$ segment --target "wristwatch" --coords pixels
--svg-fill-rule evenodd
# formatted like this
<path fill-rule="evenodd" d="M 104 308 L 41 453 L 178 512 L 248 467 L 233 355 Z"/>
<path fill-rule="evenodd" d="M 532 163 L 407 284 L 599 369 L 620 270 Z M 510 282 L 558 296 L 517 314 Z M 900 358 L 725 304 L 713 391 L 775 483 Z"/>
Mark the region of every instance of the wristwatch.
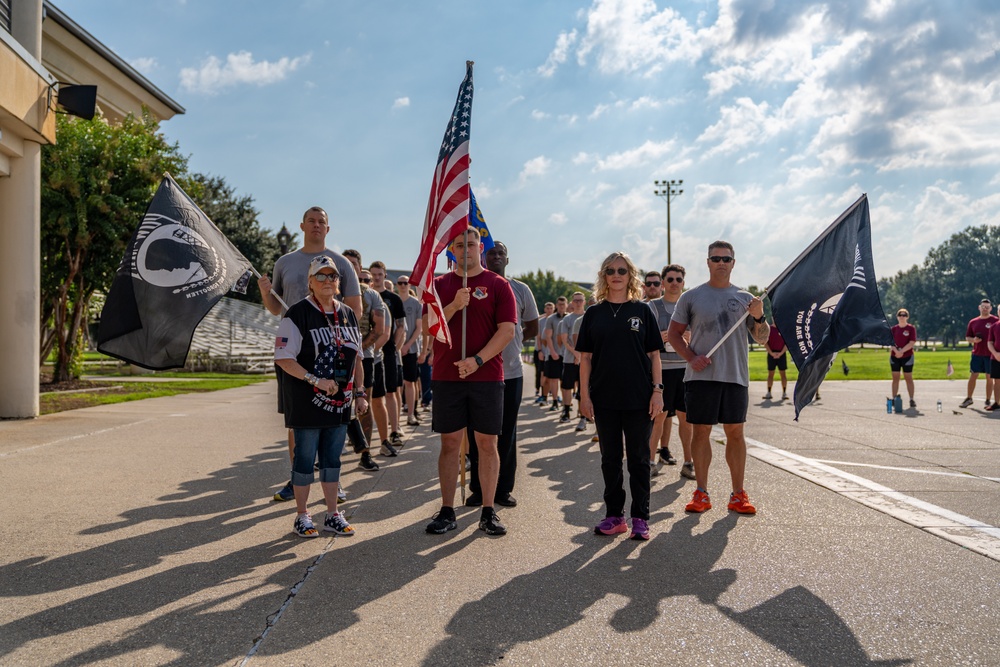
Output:
<path fill-rule="evenodd" d="M 478 367 L 481 367 L 484 363 L 483 359 L 479 356 L 477 355 L 473 355 L 473 357 L 476 362 Z"/>
<path fill-rule="evenodd" d="M 653 383 L 653 385 L 652 386 L 654 390 L 658 390 L 662 391 L 664 389 L 664 385 L 661 383 Z"/>
<path fill-rule="evenodd" d="M 760 324 L 765 322 L 766 320 L 765 316 L 762 315 L 760 318 L 752 318 L 756 323 Z"/>

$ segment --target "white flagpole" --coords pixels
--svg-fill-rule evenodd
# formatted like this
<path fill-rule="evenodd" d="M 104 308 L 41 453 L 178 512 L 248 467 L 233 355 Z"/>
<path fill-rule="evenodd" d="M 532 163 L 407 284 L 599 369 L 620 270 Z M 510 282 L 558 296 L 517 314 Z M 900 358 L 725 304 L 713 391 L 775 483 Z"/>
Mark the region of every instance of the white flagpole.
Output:
<path fill-rule="evenodd" d="M 289 307 L 278 294 L 274 291 L 273 286 L 270 292 L 284 309 L 286 312 L 289 308 Z M 251 266 L 251 270 L 255 276 L 259 279 L 263 276 L 255 269 L 255 267 Z"/>

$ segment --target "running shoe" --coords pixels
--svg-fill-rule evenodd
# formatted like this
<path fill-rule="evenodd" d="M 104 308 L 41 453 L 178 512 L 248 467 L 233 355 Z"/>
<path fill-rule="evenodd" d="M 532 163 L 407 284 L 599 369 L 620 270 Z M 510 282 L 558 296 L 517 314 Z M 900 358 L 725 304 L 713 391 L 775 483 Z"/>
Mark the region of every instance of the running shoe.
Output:
<path fill-rule="evenodd" d="M 729 510 L 742 514 L 755 514 L 757 509 L 749 502 L 747 494 L 745 490 L 740 490 L 742 491 L 732 493 L 728 505 Z"/>
<path fill-rule="evenodd" d="M 660 472 L 659 468 L 654 460 L 649 462 L 650 472 L 650 476 L 653 477 L 659 476 Z"/>
<path fill-rule="evenodd" d="M 581 417 L 576 427 L 575 426 L 575 431 L 580 432 L 584 431 L 587 425 L 587 421 L 585 417 Z"/>
<path fill-rule="evenodd" d="M 380 455 L 387 457 L 394 457 L 398 456 L 398 452 L 388 440 L 383 440 L 380 449 Z"/>
<path fill-rule="evenodd" d="M 909 401 L 909 407 L 911 408 L 915 408 L 918 406 L 917 405 L 914 399 L 911 398 Z"/>
<path fill-rule="evenodd" d="M 763 396 L 763 400 L 771 400 L 772 398 L 772 394 L 770 391 L 766 391 L 768 392 Z"/>
<path fill-rule="evenodd" d="M 549 408 L 550 412 L 554 411 L 558 411 L 560 408 L 559 404 L 556 402 L 554 400 Z"/>
<path fill-rule="evenodd" d="M 391 445 L 397 448 L 401 448 L 404 443 L 402 436 L 399 432 L 392 432 L 390 435 L 389 441 Z"/>
<path fill-rule="evenodd" d="M 687 504 L 685 508 L 685 511 L 693 513 L 701 513 L 713 508 L 708 493 L 699 488 L 694 491 L 692 501 Z"/>
<path fill-rule="evenodd" d="M 560 417 L 558 421 L 560 422 L 558 423 L 569 423 L 571 419 L 569 414 L 565 411 Z"/>
<path fill-rule="evenodd" d="M 434 517 L 432 521 L 426 526 L 426 532 L 434 534 L 443 534 L 457 528 L 457 520 L 452 510 L 447 514 L 440 510 Z"/>
<path fill-rule="evenodd" d="M 990 401 L 986 401 L 984 405 L 984 409 L 986 407 L 990 407 L 991 403 Z"/>
<path fill-rule="evenodd" d="M 466 498 L 465 505 L 469 507 L 481 507 L 483 503 L 482 494 L 473 492 Z"/>
<path fill-rule="evenodd" d="M 505 496 L 496 498 L 495 503 L 502 506 L 507 507 L 517 507 L 517 501 L 514 497 L 510 495 Z"/>
<path fill-rule="evenodd" d="M 788 397 L 787 392 L 783 391 L 782 394 L 781 399 L 782 401 L 787 400 L 788 400 Z"/>
<path fill-rule="evenodd" d="M 274 494 L 273 500 L 279 502 L 286 502 L 294 499 L 294 493 L 291 481 L 289 481 L 283 488 Z"/>
<path fill-rule="evenodd" d="M 483 531 L 488 535 L 497 536 L 501 536 L 507 534 L 507 529 L 500 521 L 495 511 L 491 508 L 484 511 L 479 523 L 479 529 Z"/>
<path fill-rule="evenodd" d="M 338 498 L 338 502 L 347 502 L 347 495 L 343 488 L 338 486 L 338 490 L 337 494 Z"/>
<path fill-rule="evenodd" d="M 629 539 L 645 541 L 650 539 L 650 531 L 646 520 L 636 518 L 632 518 L 632 531 Z"/>
<path fill-rule="evenodd" d="M 534 403 L 539 405 L 543 405 L 547 402 L 545 397 L 543 396 L 539 396 L 535 399 Z"/>
<path fill-rule="evenodd" d="M 681 468 L 680 472 L 680 476 L 687 479 L 694 480 L 696 479 L 695 471 L 692 462 L 684 462 Z"/>
<path fill-rule="evenodd" d="M 599 442 L 599 436 L 595 434 L 596 435 L 592 436 L 591 441 L 592 442 L 596 443 Z"/>
<path fill-rule="evenodd" d="M 293 525 L 293 530 L 298 537 L 309 538 L 319 537 L 319 533 L 315 527 L 311 517 L 308 513 L 297 515 L 297 516 Z"/>
<path fill-rule="evenodd" d="M 970 396 L 969 398 L 967 398 L 961 403 L 959 407 L 962 408 L 967 408 L 973 405 L 974 401 Z"/>
<path fill-rule="evenodd" d="M 614 516 L 608 516 L 597 525 L 594 530 L 595 534 L 612 535 L 627 532 L 628 528 L 624 517 Z"/>
<path fill-rule="evenodd" d="M 364 469 L 370 471 L 378 471 L 379 467 L 377 463 L 372 459 L 370 452 L 366 451 L 362 454 L 360 461 L 360 466 Z"/>
<path fill-rule="evenodd" d="M 418 416 L 414 415 L 408 416 L 407 421 L 408 426 L 421 426 L 421 421 Z"/>
<path fill-rule="evenodd" d="M 989 406 L 984 408 L 987 411 L 995 411 L 1000 410 L 1000 403 L 995 402 Z"/>
<path fill-rule="evenodd" d="M 323 531 L 332 532 L 336 535 L 341 536 L 353 536 L 355 532 L 354 528 L 348 523 L 342 512 L 335 512 L 333 513 L 327 512 L 324 524 Z"/>
<path fill-rule="evenodd" d="M 667 465 L 676 465 L 676 459 L 672 456 L 668 447 L 661 447 L 658 451 L 659 456 L 659 460 L 663 463 Z"/>

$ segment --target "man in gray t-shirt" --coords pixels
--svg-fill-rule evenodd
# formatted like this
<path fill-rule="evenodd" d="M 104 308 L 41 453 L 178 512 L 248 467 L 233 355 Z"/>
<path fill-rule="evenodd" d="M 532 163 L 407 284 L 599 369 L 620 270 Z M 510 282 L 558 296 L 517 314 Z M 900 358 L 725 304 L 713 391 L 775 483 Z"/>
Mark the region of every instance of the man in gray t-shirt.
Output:
<path fill-rule="evenodd" d="M 562 373 L 562 357 L 563 351 L 558 342 L 559 325 L 566 314 L 568 302 L 565 296 L 559 296 L 556 301 L 556 312 L 546 318 L 544 325 L 539 334 L 546 351 L 546 360 L 544 373 L 549 390 L 552 396 L 552 403 L 549 410 L 554 411 L 558 410 L 559 404 L 559 395 Z"/>
<path fill-rule="evenodd" d="M 728 509 L 743 514 L 753 514 L 757 511 L 749 501 L 744 486 L 746 448 L 743 427 L 747 414 L 749 381 L 747 331 L 762 345 L 767 341 L 769 328 L 764 318 L 762 300 L 731 284 L 730 277 L 736 261 L 733 246 L 725 241 L 715 241 L 708 247 L 709 281 L 680 295 L 667 334 L 668 342 L 687 363 L 685 378 L 685 400 L 688 422 L 693 425 L 692 451 L 698 487 L 685 511 L 699 513 L 712 508 L 707 489 L 709 468 L 712 456 L 710 437 L 713 425 L 722 423 L 726 436 L 726 458 L 732 478 L 732 489 Z M 709 353 L 735 325 L 747 323 L 737 328 L 709 358 Z M 683 332 L 690 327 L 690 343 L 684 339 Z"/>
<path fill-rule="evenodd" d="M 562 374 L 560 384 L 563 402 L 563 410 L 559 420 L 561 424 L 570 422 L 570 415 L 574 392 L 577 388 L 579 380 L 579 357 L 575 349 L 572 333 L 575 323 L 582 318 L 585 309 L 586 297 L 582 292 L 575 292 L 570 299 L 570 311 L 561 321 L 558 326 L 556 335 L 558 343 L 562 350 Z"/>
<path fill-rule="evenodd" d="M 418 357 L 421 345 L 422 327 L 422 303 L 410 293 L 409 276 L 404 274 L 398 277 L 396 281 L 396 293 L 402 302 L 405 315 L 407 333 L 399 348 L 403 370 L 402 376 L 407 415 L 407 425 L 414 426 L 421 424 L 420 418 L 416 411 L 416 400 L 418 391 L 419 373 Z"/>

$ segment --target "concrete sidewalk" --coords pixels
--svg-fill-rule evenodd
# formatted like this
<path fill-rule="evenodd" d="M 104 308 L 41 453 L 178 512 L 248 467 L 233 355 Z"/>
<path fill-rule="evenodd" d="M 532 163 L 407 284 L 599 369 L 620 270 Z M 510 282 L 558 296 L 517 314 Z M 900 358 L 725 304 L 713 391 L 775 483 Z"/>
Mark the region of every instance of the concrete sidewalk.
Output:
<path fill-rule="evenodd" d="M 355 454 L 345 455 L 346 510 L 357 531 L 356 537 L 301 540 L 290 533 L 294 507 L 269 501 L 288 476 L 285 435 L 274 409 L 273 382 L 220 392 L 155 399 L 57 414 L 28 422 L 0 422 L 0 480 L 5 496 L 0 515 L 0 664 L 287 665 L 614 665 L 623 664 L 804 665 L 996 664 L 1000 653 L 1000 563 L 870 507 L 842 489 L 832 490 L 751 456 L 747 486 L 760 514 L 742 518 L 725 511 L 728 475 L 720 446 L 711 471 L 714 509 L 699 517 L 682 512 L 693 488 L 670 466 L 654 482 L 651 542 L 595 537 L 591 527 L 604 515 L 597 445 L 525 399 L 520 413 L 518 507 L 500 512 L 511 534 L 491 539 L 476 529 L 478 510 L 460 508 L 458 531 L 435 537 L 423 529 L 439 505 L 436 477 L 437 442 L 427 426 L 411 429 L 399 459 L 381 459 L 378 473 L 360 471 Z M 763 387 L 754 386 L 747 435 L 762 445 L 754 454 L 784 452 L 874 480 L 894 489 L 997 527 L 997 423 L 986 414 L 885 415 L 876 382 L 825 384 L 822 403 L 794 423 L 786 406 L 762 404 Z M 922 412 L 934 406 L 917 383 Z M 922 475 L 953 469 L 971 476 Z M 322 513 L 317 485 L 313 491 L 314 512 Z"/>

